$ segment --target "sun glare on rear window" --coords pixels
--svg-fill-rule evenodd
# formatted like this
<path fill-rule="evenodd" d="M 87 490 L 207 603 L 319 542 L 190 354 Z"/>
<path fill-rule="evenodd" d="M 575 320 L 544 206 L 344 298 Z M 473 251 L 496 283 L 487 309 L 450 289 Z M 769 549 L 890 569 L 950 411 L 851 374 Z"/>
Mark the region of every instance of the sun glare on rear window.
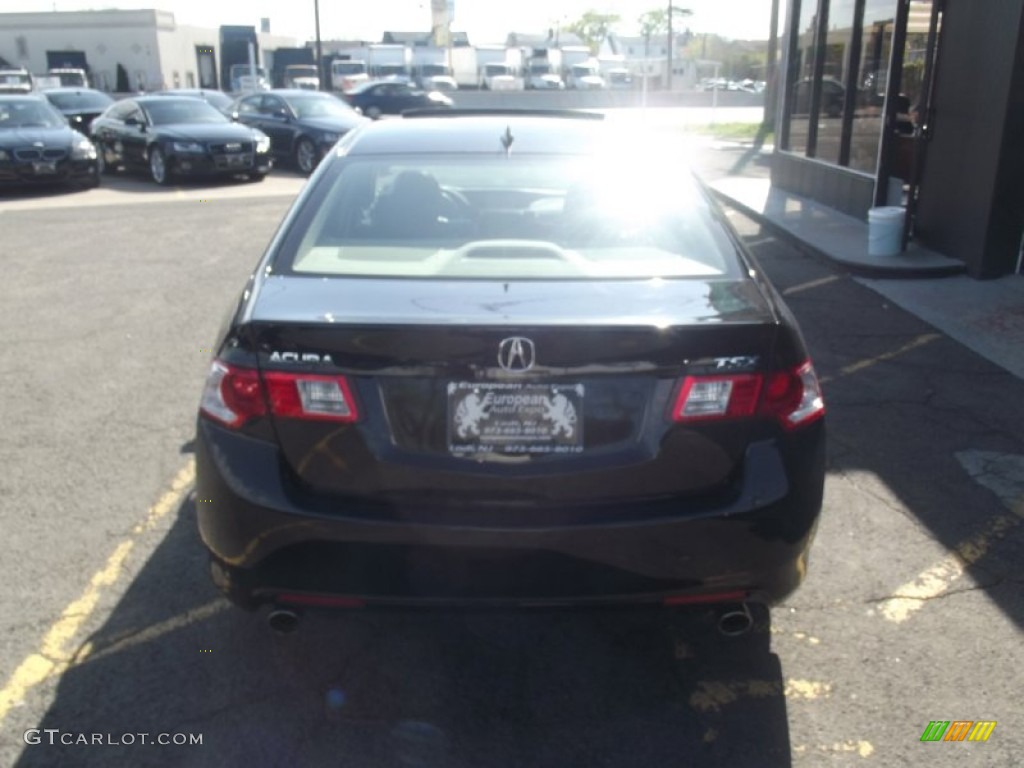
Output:
<path fill-rule="evenodd" d="M 348 157 L 327 180 L 327 189 L 306 202 L 316 208 L 293 253 L 281 253 L 277 270 L 306 274 L 409 278 L 669 278 L 733 276 L 739 272 L 735 250 L 686 167 L 677 171 L 629 162 L 602 162 L 592 157 L 495 156 L 440 156 Z"/>

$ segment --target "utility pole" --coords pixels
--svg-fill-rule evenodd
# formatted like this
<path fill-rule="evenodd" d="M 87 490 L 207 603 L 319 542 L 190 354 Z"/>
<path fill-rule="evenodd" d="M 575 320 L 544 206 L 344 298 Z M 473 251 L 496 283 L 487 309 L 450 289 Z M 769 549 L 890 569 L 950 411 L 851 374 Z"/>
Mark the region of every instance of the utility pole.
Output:
<path fill-rule="evenodd" d="M 325 73 L 323 64 L 319 14 L 319 0 L 314 0 L 315 26 L 315 53 L 319 77 L 320 91 L 329 90 L 326 82 L 329 78 L 329 72 Z"/>
<path fill-rule="evenodd" d="M 669 0 L 668 4 L 667 25 L 667 61 L 666 84 L 666 90 L 671 91 L 672 87 L 673 63 L 673 5 L 672 0 Z"/>

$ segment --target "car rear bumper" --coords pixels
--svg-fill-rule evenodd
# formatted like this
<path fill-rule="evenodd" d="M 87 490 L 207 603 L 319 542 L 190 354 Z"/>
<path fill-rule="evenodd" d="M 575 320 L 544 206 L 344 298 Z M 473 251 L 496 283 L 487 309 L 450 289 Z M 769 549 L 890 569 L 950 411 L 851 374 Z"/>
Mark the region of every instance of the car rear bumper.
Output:
<path fill-rule="evenodd" d="M 821 504 L 824 469 L 824 427 L 820 422 L 804 431 L 794 449 L 782 453 L 772 441 L 753 444 L 747 454 L 738 492 L 718 508 L 693 508 L 681 498 L 666 516 L 666 501 L 626 509 L 628 522 L 539 526 L 446 525 L 422 522 L 414 512 L 404 508 L 400 519 L 384 519 L 354 503 L 339 503 L 336 510 L 313 512 L 301 506 L 301 495 L 290 488 L 275 445 L 243 436 L 200 419 L 197 432 L 196 504 L 200 535 L 213 558 L 215 579 L 232 600 L 247 605 L 276 601 L 284 594 L 356 596 L 369 604 L 474 605 L 659 602 L 670 596 L 685 598 L 741 592 L 745 599 L 773 604 L 784 597 L 801 583 Z"/>
<path fill-rule="evenodd" d="M 97 161 L 84 159 L 80 160 L 64 159 L 55 163 L 52 171 L 38 172 L 37 167 L 31 162 L 24 161 L 6 162 L 0 162 L 0 184 L 11 185 L 39 185 L 84 182 L 96 179 L 98 172 Z"/>

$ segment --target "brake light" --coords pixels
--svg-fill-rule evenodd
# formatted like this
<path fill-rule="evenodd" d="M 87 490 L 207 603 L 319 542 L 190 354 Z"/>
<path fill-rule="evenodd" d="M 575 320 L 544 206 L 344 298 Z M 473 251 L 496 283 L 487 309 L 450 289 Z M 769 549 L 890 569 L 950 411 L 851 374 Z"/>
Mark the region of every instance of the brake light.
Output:
<path fill-rule="evenodd" d="M 317 375 L 280 372 L 267 372 L 262 375 L 266 385 L 272 413 L 281 417 L 348 422 L 356 421 L 358 415 L 350 387 L 346 378 L 342 376 Z"/>
<path fill-rule="evenodd" d="M 266 372 L 261 376 L 257 370 L 233 366 L 216 359 L 211 365 L 200 403 L 201 412 L 229 428 L 239 428 L 252 418 L 266 414 L 268 410 L 277 417 L 353 422 L 359 417 L 349 383 L 345 377 L 283 372 Z"/>
<path fill-rule="evenodd" d="M 825 409 L 820 383 L 809 360 L 794 369 L 768 374 L 760 409 L 761 413 L 776 417 L 785 428 L 792 429 L 813 422 L 824 415 Z"/>
<path fill-rule="evenodd" d="M 776 418 L 784 428 L 791 429 L 807 424 L 824 415 L 824 405 L 820 385 L 811 363 L 807 361 L 791 370 L 760 374 L 688 376 L 682 382 L 672 410 L 672 419 L 679 422 L 689 422 L 749 417 L 756 414 Z"/>
<path fill-rule="evenodd" d="M 218 360 L 213 360 L 201 399 L 200 410 L 210 417 L 226 426 L 236 428 L 241 426 L 252 417 L 262 415 L 267 411 L 257 371 L 228 365 Z"/>

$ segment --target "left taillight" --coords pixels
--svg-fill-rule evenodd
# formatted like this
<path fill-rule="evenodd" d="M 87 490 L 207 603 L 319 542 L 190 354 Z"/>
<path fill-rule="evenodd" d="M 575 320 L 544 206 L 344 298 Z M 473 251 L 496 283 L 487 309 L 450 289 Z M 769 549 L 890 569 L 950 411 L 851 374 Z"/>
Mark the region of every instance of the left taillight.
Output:
<path fill-rule="evenodd" d="M 792 369 L 765 373 L 728 375 L 688 376 L 683 379 L 672 409 L 672 420 L 679 422 L 695 422 L 761 416 L 774 417 L 785 429 L 793 429 L 812 422 L 824 415 L 825 409 L 819 382 L 810 361 L 806 361 Z"/>
<path fill-rule="evenodd" d="M 266 413 L 266 404 L 258 372 L 254 370 L 229 365 L 218 360 L 213 360 L 202 395 L 200 406 L 201 412 L 224 425 L 233 428 L 240 427 L 252 418 Z"/>
<path fill-rule="evenodd" d="M 261 376 L 257 370 L 234 366 L 215 359 L 212 364 L 201 399 L 200 409 L 202 413 L 228 427 L 239 428 L 252 418 L 271 412 L 276 417 L 347 422 L 357 421 L 358 413 L 349 383 L 345 377 L 284 372 L 266 372 Z"/>

